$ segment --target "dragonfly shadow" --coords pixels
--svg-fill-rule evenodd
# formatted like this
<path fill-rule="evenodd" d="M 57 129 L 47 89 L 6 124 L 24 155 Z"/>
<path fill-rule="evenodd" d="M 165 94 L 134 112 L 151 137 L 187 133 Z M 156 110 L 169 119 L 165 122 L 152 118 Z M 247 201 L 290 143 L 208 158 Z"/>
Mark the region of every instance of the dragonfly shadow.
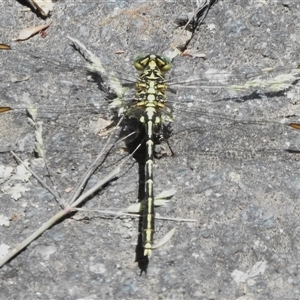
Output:
<path fill-rule="evenodd" d="M 235 97 L 222 98 L 222 99 L 214 101 L 215 102 L 219 102 L 232 101 L 238 103 L 245 103 L 245 102 L 254 100 L 261 99 L 266 97 L 271 98 L 283 96 L 285 95 L 284 91 L 280 91 L 264 93 L 257 91 L 255 91 L 251 93 L 251 94 L 243 96 Z"/>
<path fill-rule="evenodd" d="M 107 80 L 104 79 L 99 73 L 92 71 L 87 71 L 87 75 L 91 76 L 92 80 L 96 83 L 100 91 L 104 92 L 106 94 L 106 98 L 109 100 L 113 100 L 113 99 L 117 98 L 117 94 L 110 88 L 107 85 Z"/>
<path fill-rule="evenodd" d="M 293 154 L 300 154 L 300 150 L 290 149 L 288 149 L 284 150 L 288 153 Z"/>
<path fill-rule="evenodd" d="M 147 156 L 146 141 L 146 130 L 144 125 L 138 120 L 134 118 L 126 118 L 121 125 L 122 125 L 121 137 L 125 138 L 126 147 L 128 151 L 134 158 L 138 164 L 138 172 L 139 176 L 138 185 L 138 198 L 139 202 L 145 201 L 146 194 L 145 190 L 146 170 L 146 160 Z M 141 209 L 140 214 L 138 225 L 138 230 L 139 234 L 137 240 L 135 261 L 137 262 L 141 272 L 140 275 L 144 272 L 147 273 L 149 262 L 149 257 L 144 255 L 143 230 L 145 226 L 143 226 L 143 209 Z M 171 136 L 171 127 L 165 126 L 163 125 L 159 133 L 155 135 L 154 140 L 154 144 L 156 145 L 160 144 L 161 138 L 162 136 L 165 141 Z M 154 157 L 158 159 L 165 155 L 155 152 Z"/>
<path fill-rule="evenodd" d="M 114 90 L 109 86 L 109 78 L 105 78 L 107 77 L 97 69 L 91 69 L 87 68 L 86 70 L 86 74 L 91 77 L 93 81 L 98 85 L 99 90 L 105 93 L 108 100 L 112 100 L 118 97 L 118 96 Z M 86 54 L 83 49 L 80 48 L 77 44 L 73 43 L 72 42 L 71 46 L 74 50 L 78 52 L 89 64 L 93 66 L 93 65 L 90 59 Z"/>
<path fill-rule="evenodd" d="M 138 164 L 138 172 L 139 176 L 138 185 L 138 197 L 139 203 L 145 199 L 145 174 L 146 152 L 145 128 L 141 122 L 134 118 L 125 118 L 122 124 L 121 138 L 125 138 L 126 147 L 128 151 L 134 158 Z M 136 250 L 135 249 L 136 255 L 135 260 L 138 264 L 142 275 L 143 272 L 147 273 L 149 261 L 148 257 L 144 257 L 144 251 L 142 234 L 143 228 L 143 213 L 141 210 L 138 225 L 138 231 L 139 233 L 137 241 Z"/>
<path fill-rule="evenodd" d="M 223 98 L 218 100 L 213 101 L 215 102 L 218 102 L 233 101 L 237 103 L 244 103 L 248 101 L 259 99 L 266 98 L 285 97 L 286 96 L 286 92 L 290 90 L 300 81 L 300 79 L 298 79 L 294 81 L 289 88 L 283 89 L 278 91 L 262 92 L 261 92 L 258 90 L 253 91 L 252 93 L 244 96 L 234 97 Z"/>

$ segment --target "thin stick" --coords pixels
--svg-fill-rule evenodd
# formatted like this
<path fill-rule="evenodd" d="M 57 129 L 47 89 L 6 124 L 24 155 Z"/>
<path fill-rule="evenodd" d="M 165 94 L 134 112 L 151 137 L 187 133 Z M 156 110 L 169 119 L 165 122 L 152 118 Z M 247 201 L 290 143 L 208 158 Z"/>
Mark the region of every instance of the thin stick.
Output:
<path fill-rule="evenodd" d="M 130 213 L 125 213 L 121 210 L 123 209 L 117 211 L 109 210 L 99 210 L 95 209 L 91 210 L 82 208 L 74 208 L 73 211 L 81 211 L 94 212 L 98 212 L 102 214 L 108 214 L 117 216 L 126 216 L 138 218 L 140 217 L 140 214 Z M 176 218 L 165 217 L 159 216 L 155 216 L 156 219 L 171 221 L 180 222 L 196 222 L 196 220 L 194 219 Z"/>
<path fill-rule="evenodd" d="M 97 157 L 92 164 L 85 173 L 82 178 L 78 184 L 75 189 L 75 193 L 74 194 L 68 203 L 70 205 L 77 199 L 90 177 L 95 171 L 98 167 L 100 158 L 102 157 L 112 137 L 114 132 L 122 122 L 123 118 L 121 118 L 117 124 L 113 132 L 109 137 L 105 145 L 100 153 Z M 112 148 L 114 146 L 110 146 L 112 147 L 106 152 L 109 152 Z"/>
<path fill-rule="evenodd" d="M 104 185 L 110 181 L 114 178 L 117 177 L 121 170 L 122 165 L 135 153 L 140 146 L 140 144 L 129 157 L 128 157 L 122 162 L 111 172 L 102 180 L 100 180 L 97 184 L 82 195 L 74 202 L 70 205 L 61 211 L 56 214 L 45 223 L 31 235 L 20 244 L 18 245 L 3 258 L 0 261 L 0 268 L 8 261 L 21 251 L 37 238 L 44 232 L 50 228 L 56 223 L 63 218 L 67 216 L 70 212 L 74 211 L 75 207 L 80 204 L 92 195 Z"/>
<path fill-rule="evenodd" d="M 121 165 L 125 162 L 123 162 L 117 167 L 102 180 L 95 185 L 95 186 L 78 198 L 76 202 L 62 210 L 56 214 L 46 222 L 42 226 L 26 239 L 18 245 L 3 258 L 0 261 L 0 268 L 8 261 L 26 247 L 43 233 L 50 228 L 56 223 L 63 218 L 73 211 L 73 208 L 78 205 L 97 190 L 101 188 L 105 184 L 110 181 L 119 174 Z"/>

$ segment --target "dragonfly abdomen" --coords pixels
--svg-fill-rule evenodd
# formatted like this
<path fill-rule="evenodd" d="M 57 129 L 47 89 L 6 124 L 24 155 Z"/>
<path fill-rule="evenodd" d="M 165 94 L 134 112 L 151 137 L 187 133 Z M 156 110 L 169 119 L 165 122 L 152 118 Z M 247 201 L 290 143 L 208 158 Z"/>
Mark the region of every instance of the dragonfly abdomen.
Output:
<path fill-rule="evenodd" d="M 145 195 L 146 199 L 145 204 L 143 215 L 143 233 L 144 255 L 150 255 L 152 247 L 154 232 L 154 225 L 155 221 L 154 216 L 154 203 L 153 180 L 153 167 L 154 163 L 153 161 L 154 141 L 153 130 L 154 132 L 155 123 L 158 119 L 157 114 L 155 108 L 150 107 L 145 109 L 144 120 L 145 123 L 147 136 L 146 145 L 147 152 L 146 157 L 146 177 L 145 187 L 146 191 Z"/>
<path fill-rule="evenodd" d="M 161 117 L 161 111 L 165 106 L 167 85 L 165 83 L 164 73 L 170 69 L 171 65 L 168 59 L 154 54 L 139 57 L 135 60 L 134 65 L 138 71 L 142 71 L 136 85 L 136 106 L 144 111 L 140 120 L 146 126 L 146 147 L 147 151 L 146 155 L 145 198 L 145 202 L 143 214 L 143 227 L 142 234 L 143 238 L 144 254 L 146 256 L 151 256 L 153 242 L 155 218 L 154 215 L 154 193 L 153 189 L 154 185 L 153 172 L 154 145 L 155 146 L 154 138 L 160 128 L 162 122 Z"/>

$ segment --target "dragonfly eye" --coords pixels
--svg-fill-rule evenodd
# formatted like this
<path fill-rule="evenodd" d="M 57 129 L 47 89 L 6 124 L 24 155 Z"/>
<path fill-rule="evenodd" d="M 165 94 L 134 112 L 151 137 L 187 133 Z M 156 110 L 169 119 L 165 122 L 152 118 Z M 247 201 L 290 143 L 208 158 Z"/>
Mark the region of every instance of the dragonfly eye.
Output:
<path fill-rule="evenodd" d="M 165 56 L 156 56 L 156 62 L 158 66 L 162 72 L 168 72 L 166 71 L 170 70 L 171 66 L 171 62 L 169 58 Z"/>
<path fill-rule="evenodd" d="M 147 55 L 138 55 L 134 61 L 134 66 L 138 71 L 142 71 L 146 69 L 151 63 L 156 65 L 162 72 L 167 72 L 171 67 L 171 63 L 170 59 L 165 56 L 156 55 L 152 54 L 151 55 L 147 54 Z"/>
<path fill-rule="evenodd" d="M 135 68 L 139 71 L 143 71 L 147 66 L 149 63 L 150 55 L 146 54 L 148 55 L 142 54 L 144 55 L 140 55 L 135 58 L 134 63 L 133 63 Z"/>

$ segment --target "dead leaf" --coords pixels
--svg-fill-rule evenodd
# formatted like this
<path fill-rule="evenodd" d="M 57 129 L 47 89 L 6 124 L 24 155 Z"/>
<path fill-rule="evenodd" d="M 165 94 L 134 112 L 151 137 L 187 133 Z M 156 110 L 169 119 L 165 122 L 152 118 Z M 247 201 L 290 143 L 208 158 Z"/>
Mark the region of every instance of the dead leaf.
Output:
<path fill-rule="evenodd" d="M 203 53 L 198 52 L 197 50 L 191 49 L 187 49 L 183 51 L 181 55 L 184 56 L 199 58 L 201 58 L 206 59 L 206 55 Z"/>
<path fill-rule="evenodd" d="M 71 192 L 73 188 L 72 187 L 68 187 L 70 188 L 65 189 L 65 193 L 70 193 Z"/>
<path fill-rule="evenodd" d="M 156 249 L 162 246 L 168 242 L 173 236 L 176 230 L 176 227 L 175 227 L 169 231 L 165 236 L 152 246 L 152 249 Z"/>
<path fill-rule="evenodd" d="M 12 221 L 17 221 L 18 219 L 18 215 L 17 214 L 13 214 L 11 218 L 9 219 Z"/>
<path fill-rule="evenodd" d="M 300 130 L 300 124 L 296 123 L 291 123 L 288 125 L 292 127 L 292 128 Z"/>
<path fill-rule="evenodd" d="M 0 113 L 1 113 L 8 111 L 13 109 L 9 107 L 8 107 L 0 107 Z"/>
<path fill-rule="evenodd" d="M 18 39 L 17 37 L 16 41 L 20 41 L 25 40 L 47 28 L 50 26 L 51 22 L 50 22 L 47 24 L 34 26 L 32 27 L 23 29 L 19 34 Z"/>
<path fill-rule="evenodd" d="M 54 1 L 52 0 L 27 0 L 27 1 L 34 10 L 39 11 L 37 12 L 43 16 L 43 17 L 47 17 L 52 10 L 53 12 L 54 6 Z"/>
<path fill-rule="evenodd" d="M 107 136 L 110 132 L 114 130 L 114 128 L 110 128 L 113 123 L 113 121 L 112 120 L 108 120 L 101 118 L 99 118 L 96 123 L 92 124 L 92 128 L 95 133 L 102 137 Z"/>
<path fill-rule="evenodd" d="M 0 49 L 3 50 L 11 50 L 11 47 L 8 45 L 4 44 L 0 44 Z"/>

